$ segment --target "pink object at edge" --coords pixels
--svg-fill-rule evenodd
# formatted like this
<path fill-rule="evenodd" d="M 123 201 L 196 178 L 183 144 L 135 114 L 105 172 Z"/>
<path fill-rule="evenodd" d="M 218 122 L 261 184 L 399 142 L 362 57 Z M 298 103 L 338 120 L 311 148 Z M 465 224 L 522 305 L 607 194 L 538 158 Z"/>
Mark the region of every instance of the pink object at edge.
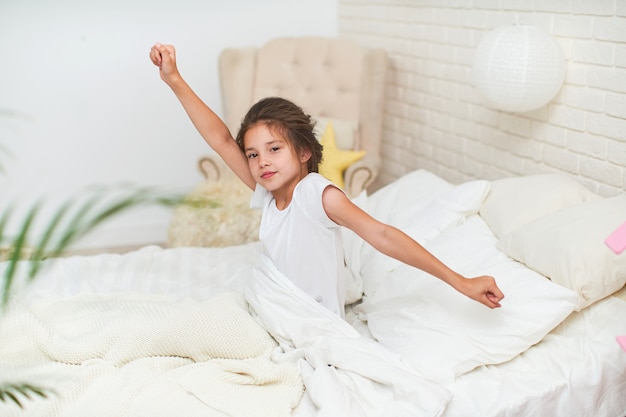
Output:
<path fill-rule="evenodd" d="M 605 239 L 605 244 L 617 254 L 619 254 L 626 249 L 626 222 L 624 222 L 614 231 Z"/>
<path fill-rule="evenodd" d="M 626 350 L 626 336 L 617 336 L 616 340 L 620 345 L 625 352 Z"/>

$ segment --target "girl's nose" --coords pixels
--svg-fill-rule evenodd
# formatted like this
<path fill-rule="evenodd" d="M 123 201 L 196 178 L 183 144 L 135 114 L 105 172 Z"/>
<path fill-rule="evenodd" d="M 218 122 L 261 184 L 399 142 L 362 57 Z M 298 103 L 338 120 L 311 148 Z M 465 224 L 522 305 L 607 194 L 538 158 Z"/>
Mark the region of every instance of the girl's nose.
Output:
<path fill-rule="evenodd" d="M 260 168 L 261 167 L 265 167 L 270 165 L 269 161 L 263 156 L 259 155 L 258 159 Z"/>

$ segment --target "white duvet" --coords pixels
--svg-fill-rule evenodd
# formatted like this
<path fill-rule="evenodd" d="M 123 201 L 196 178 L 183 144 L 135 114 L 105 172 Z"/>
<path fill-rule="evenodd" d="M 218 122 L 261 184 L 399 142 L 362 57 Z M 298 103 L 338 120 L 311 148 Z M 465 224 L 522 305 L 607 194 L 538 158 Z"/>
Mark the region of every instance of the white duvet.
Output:
<path fill-rule="evenodd" d="M 253 271 L 253 278 L 245 290 L 246 298 L 263 324 L 284 349 L 286 357 L 298 357 L 311 405 L 301 407 L 298 415 L 339 416 L 395 416 L 399 417 L 420 416 L 437 416 L 442 413 L 450 397 L 449 391 L 443 386 L 425 378 L 400 356 L 392 353 L 380 344 L 362 336 L 341 318 L 324 308 L 295 286 L 275 268 L 269 259 L 264 257 L 260 266 Z"/>

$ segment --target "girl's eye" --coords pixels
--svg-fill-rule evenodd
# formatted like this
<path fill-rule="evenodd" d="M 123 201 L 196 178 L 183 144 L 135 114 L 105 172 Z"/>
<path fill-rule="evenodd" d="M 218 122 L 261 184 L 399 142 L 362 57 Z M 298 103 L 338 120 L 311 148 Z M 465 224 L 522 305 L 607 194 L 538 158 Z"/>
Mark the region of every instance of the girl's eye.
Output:
<path fill-rule="evenodd" d="M 255 153 L 250 153 L 247 155 L 248 159 L 252 159 L 256 157 L 258 155 Z"/>
<path fill-rule="evenodd" d="M 273 152 L 277 151 L 281 148 L 279 147 L 272 147 L 271 150 Z"/>

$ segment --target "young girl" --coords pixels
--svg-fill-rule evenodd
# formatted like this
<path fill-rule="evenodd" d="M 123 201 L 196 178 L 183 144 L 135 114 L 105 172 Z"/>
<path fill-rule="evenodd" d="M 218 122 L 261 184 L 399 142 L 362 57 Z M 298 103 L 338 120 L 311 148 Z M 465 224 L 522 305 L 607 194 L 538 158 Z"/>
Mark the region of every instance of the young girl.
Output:
<path fill-rule="evenodd" d="M 265 252 L 272 259 L 279 271 L 322 305 L 343 316 L 345 293 L 343 285 L 344 263 L 340 227 L 347 227 L 379 251 L 439 278 L 461 293 L 491 308 L 499 307 L 503 296 L 493 277 L 485 276 L 466 278 L 452 270 L 410 237 L 396 228 L 378 221 L 359 208 L 337 187 L 317 173 L 323 151 L 313 132 L 315 122 L 296 105 L 282 98 L 266 98 L 253 105 L 243 119 L 240 130 L 235 141 L 224 123 L 194 92 L 181 76 L 177 68 L 174 46 L 156 43 L 150 50 L 150 59 L 160 70 L 161 79 L 171 88 L 200 134 L 242 181 L 254 191 L 252 204 L 263 209 L 259 236 Z"/>

